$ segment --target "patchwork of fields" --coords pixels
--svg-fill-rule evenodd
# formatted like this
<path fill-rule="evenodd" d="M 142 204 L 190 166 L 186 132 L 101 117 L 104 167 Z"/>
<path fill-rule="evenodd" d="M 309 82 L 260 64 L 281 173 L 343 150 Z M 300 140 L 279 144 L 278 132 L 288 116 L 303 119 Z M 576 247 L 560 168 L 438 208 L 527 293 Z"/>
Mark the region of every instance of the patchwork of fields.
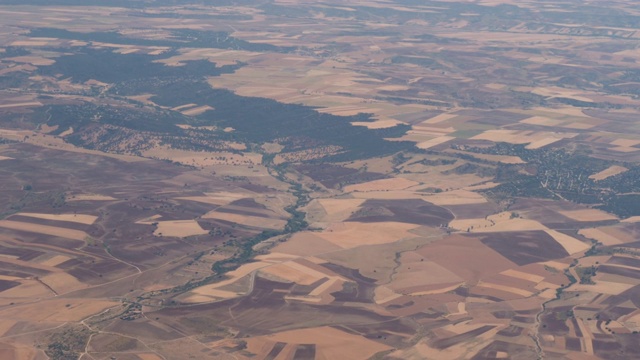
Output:
<path fill-rule="evenodd" d="M 354 2 L 291 0 L 220 1 L 4 0 L 0 6 L 0 359 L 261 359 L 637 359 L 640 355 L 640 168 L 638 13 L 634 2 L 457 1 L 367 0 Z"/>

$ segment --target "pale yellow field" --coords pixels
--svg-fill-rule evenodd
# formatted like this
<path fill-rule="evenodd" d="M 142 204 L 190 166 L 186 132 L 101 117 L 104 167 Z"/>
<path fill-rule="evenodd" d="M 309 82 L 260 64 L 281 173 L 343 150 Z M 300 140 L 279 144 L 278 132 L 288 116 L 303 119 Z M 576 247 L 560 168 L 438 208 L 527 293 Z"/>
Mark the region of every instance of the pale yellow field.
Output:
<path fill-rule="evenodd" d="M 77 230 L 51 226 L 7 220 L 0 220 L 0 227 L 15 230 L 36 233 L 72 239 L 79 240 L 83 240 L 88 236 L 85 232 Z"/>
<path fill-rule="evenodd" d="M 207 111 L 209 110 L 213 110 L 214 109 L 210 106 L 205 105 L 205 106 L 196 107 L 194 108 L 182 111 L 182 114 L 189 116 L 196 116 L 202 114 Z"/>
<path fill-rule="evenodd" d="M 362 199 L 319 199 L 317 200 L 327 213 L 329 215 L 341 214 L 341 213 L 353 211 L 359 207 L 366 200 Z"/>
<path fill-rule="evenodd" d="M 0 292 L 1 298 L 18 299 L 26 299 L 31 300 L 35 298 L 44 298 L 49 297 L 54 295 L 51 291 L 42 284 L 35 280 L 22 280 L 20 285 L 10 289 Z"/>
<path fill-rule="evenodd" d="M 624 172 L 628 170 L 627 168 L 621 166 L 615 165 L 612 166 L 604 170 L 590 176 L 588 177 L 593 180 L 598 181 L 603 180 L 607 178 Z"/>
<path fill-rule="evenodd" d="M 326 274 L 320 272 L 300 264 L 294 261 L 291 261 L 282 263 L 267 267 L 259 271 L 276 277 L 282 279 L 302 285 L 309 285 L 327 276 Z"/>
<path fill-rule="evenodd" d="M 178 111 L 190 108 L 195 107 L 198 105 L 194 103 L 188 103 L 190 104 L 186 104 L 171 108 L 171 110 L 176 111 Z M 178 125 L 179 127 L 184 128 L 190 128 L 190 126 L 188 125 Z"/>
<path fill-rule="evenodd" d="M 351 185 L 344 187 L 344 192 L 366 192 L 370 191 L 393 190 L 401 190 L 406 189 L 419 184 L 419 183 L 414 181 L 398 177 L 398 178 L 376 180 L 360 184 Z"/>
<path fill-rule="evenodd" d="M 19 56 L 17 57 L 9 58 L 13 61 L 20 63 L 25 63 L 37 66 L 47 66 L 51 65 L 55 63 L 55 60 L 37 56 Z"/>
<path fill-rule="evenodd" d="M 18 215 L 29 217 L 42 219 L 72 222 L 89 225 L 93 224 L 97 220 L 97 216 L 82 214 L 54 214 L 32 213 L 18 213 Z"/>
<path fill-rule="evenodd" d="M 492 129 L 470 138 L 476 140 L 487 140 L 495 142 L 506 142 L 514 144 L 529 144 L 525 147 L 528 149 L 536 149 L 553 143 L 565 138 L 572 138 L 578 135 L 577 133 L 569 133 L 543 132 L 501 129 Z"/>
<path fill-rule="evenodd" d="M 220 288 L 233 283 L 257 270 L 264 268 L 264 267 L 274 265 L 272 263 L 261 261 L 255 261 L 257 262 L 248 263 L 241 266 L 237 269 L 226 274 L 230 278 L 214 284 L 206 285 L 193 289 L 187 294 L 192 295 L 198 295 L 206 297 L 210 297 L 208 301 L 211 301 L 211 297 L 215 298 L 222 294 Z M 232 294 L 231 292 L 222 291 L 225 293 Z"/>
<path fill-rule="evenodd" d="M 338 277 L 332 277 L 327 281 L 316 288 L 309 293 L 309 296 L 321 296 L 326 292 L 331 289 L 344 282 L 344 280 Z"/>
<path fill-rule="evenodd" d="M 185 237 L 196 235 L 203 235 L 208 233 L 208 231 L 201 228 L 199 224 L 194 220 L 176 220 L 172 221 L 159 221 L 156 229 L 154 235 L 158 236 L 162 236 Z"/>
<path fill-rule="evenodd" d="M 490 221 L 483 218 L 479 218 L 477 219 L 454 219 L 449 223 L 449 227 L 455 230 L 461 231 L 465 231 L 468 229 L 471 231 L 477 231 L 481 228 L 493 227 L 495 225 Z"/>
<path fill-rule="evenodd" d="M 615 216 L 600 210 L 596 209 L 580 209 L 582 210 L 563 211 L 559 211 L 559 213 L 572 219 L 578 221 L 586 221 L 584 222 L 593 221 L 617 220 L 618 218 Z"/>
<path fill-rule="evenodd" d="M 499 232 L 522 231 L 544 230 L 548 228 L 537 221 L 528 219 L 515 218 L 517 219 L 509 219 L 502 221 L 496 222 L 496 224 L 492 227 L 473 229 L 477 232 Z"/>
<path fill-rule="evenodd" d="M 110 196 L 94 194 L 76 194 L 78 195 L 67 196 L 65 200 L 66 201 L 106 201 L 115 200 L 117 199 Z"/>
<path fill-rule="evenodd" d="M 460 231 L 481 232 L 521 231 L 536 230 L 545 230 L 548 228 L 535 220 L 516 218 L 511 218 L 511 212 L 502 212 L 502 213 L 491 215 L 486 218 L 470 219 L 457 219 L 453 220 L 449 223 L 449 227 Z"/>
<path fill-rule="evenodd" d="M 12 103 L 14 104 L 4 104 L 0 105 L 0 108 L 7 108 L 22 107 L 41 106 L 42 106 L 42 103 L 34 101 L 35 102 Z"/>
<path fill-rule="evenodd" d="M 46 46 L 50 43 L 48 41 L 30 40 L 24 40 L 20 41 L 16 41 L 12 42 L 11 46 Z"/>
<path fill-rule="evenodd" d="M 561 120 L 548 118 L 543 116 L 535 116 L 519 121 L 522 123 L 534 125 L 551 126 L 557 126 L 563 123 L 563 121 Z"/>
<path fill-rule="evenodd" d="M 578 231 L 579 234 L 591 239 L 598 241 L 607 246 L 612 245 L 618 245 L 630 241 L 624 237 L 618 237 L 614 235 L 608 233 L 599 228 L 585 228 L 587 229 L 582 229 Z"/>
<path fill-rule="evenodd" d="M 387 119 L 389 120 L 382 120 L 371 122 L 352 122 L 352 125 L 357 126 L 363 126 L 368 128 L 369 129 L 380 129 L 393 127 L 404 123 L 402 122 L 397 120 L 391 119 Z"/>
<path fill-rule="evenodd" d="M 86 287 L 87 285 L 83 284 L 76 278 L 66 273 L 62 272 L 54 272 L 56 273 L 49 274 L 39 279 L 57 292 L 57 293 L 61 294 Z"/>

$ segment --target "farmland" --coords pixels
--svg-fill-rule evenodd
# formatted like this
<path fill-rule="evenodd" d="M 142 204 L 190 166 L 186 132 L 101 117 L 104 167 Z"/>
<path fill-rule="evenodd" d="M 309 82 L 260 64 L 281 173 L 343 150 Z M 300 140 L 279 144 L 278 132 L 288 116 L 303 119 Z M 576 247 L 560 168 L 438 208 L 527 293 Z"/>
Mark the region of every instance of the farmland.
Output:
<path fill-rule="evenodd" d="M 405 359 L 636 359 L 640 353 L 640 165 L 638 12 L 632 1 L 601 2 L 368 0 L 355 2 L 290 0 L 214 1 L 5 0 L 0 5 L 0 356 L 7 359 Z"/>

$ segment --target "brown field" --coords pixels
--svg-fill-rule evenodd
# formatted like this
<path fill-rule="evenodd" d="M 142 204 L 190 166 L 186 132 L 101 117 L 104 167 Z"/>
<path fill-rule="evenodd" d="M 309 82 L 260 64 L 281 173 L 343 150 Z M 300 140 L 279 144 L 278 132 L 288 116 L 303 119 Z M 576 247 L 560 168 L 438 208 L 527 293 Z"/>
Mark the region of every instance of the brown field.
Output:
<path fill-rule="evenodd" d="M 299 330 L 295 330 L 277 333 L 263 337 L 254 338 L 250 340 L 248 348 L 252 353 L 261 354 L 272 350 L 272 348 L 265 351 L 269 344 L 272 346 L 277 343 L 294 344 L 313 344 L 316 359 L 335 359 L 339 358 L 360 359 L 368 359 L 375 354 L 390 349 L 389 347 L 357 335 L 342 331 L 338 329 L 330 327 L 321 327 Z"/>
<path fill-rule="evenodd" d="M 213 110 L 213 108 L 205 105 L 206 106 L 201 106 L 188 109 L 181 111 L 183 115 L 191 116 L 195 116 L 200 115 L 206 112 L 206 111 Z"/>
<path fill-rule="evenodd" d="M 353 122 L 352 124 L 355 126 L 364 126 L 368 128 L 369 129 L 381 129 L 393 127 L 403 123 L 399 121 L 391 119 L 387 119 L 389 120 L 380 120 L 372 122 Z"/>

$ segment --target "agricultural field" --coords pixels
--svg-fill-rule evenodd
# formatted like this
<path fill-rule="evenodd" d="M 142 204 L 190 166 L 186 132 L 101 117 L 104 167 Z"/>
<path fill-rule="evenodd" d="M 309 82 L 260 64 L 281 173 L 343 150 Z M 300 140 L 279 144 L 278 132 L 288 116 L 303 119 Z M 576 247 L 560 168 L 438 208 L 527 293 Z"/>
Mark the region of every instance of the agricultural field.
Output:
<path fill-rule="evenodd" d="M 640 99 L 640 12 L 631 0 L 567 2 L 528 1 L 299 0 L 203 1 L 187 0 L 5 0 L 0 3 L 0 359 L 247 359 L 273 360 L 352 359 L 637 359 L 640 355 Z"/>

